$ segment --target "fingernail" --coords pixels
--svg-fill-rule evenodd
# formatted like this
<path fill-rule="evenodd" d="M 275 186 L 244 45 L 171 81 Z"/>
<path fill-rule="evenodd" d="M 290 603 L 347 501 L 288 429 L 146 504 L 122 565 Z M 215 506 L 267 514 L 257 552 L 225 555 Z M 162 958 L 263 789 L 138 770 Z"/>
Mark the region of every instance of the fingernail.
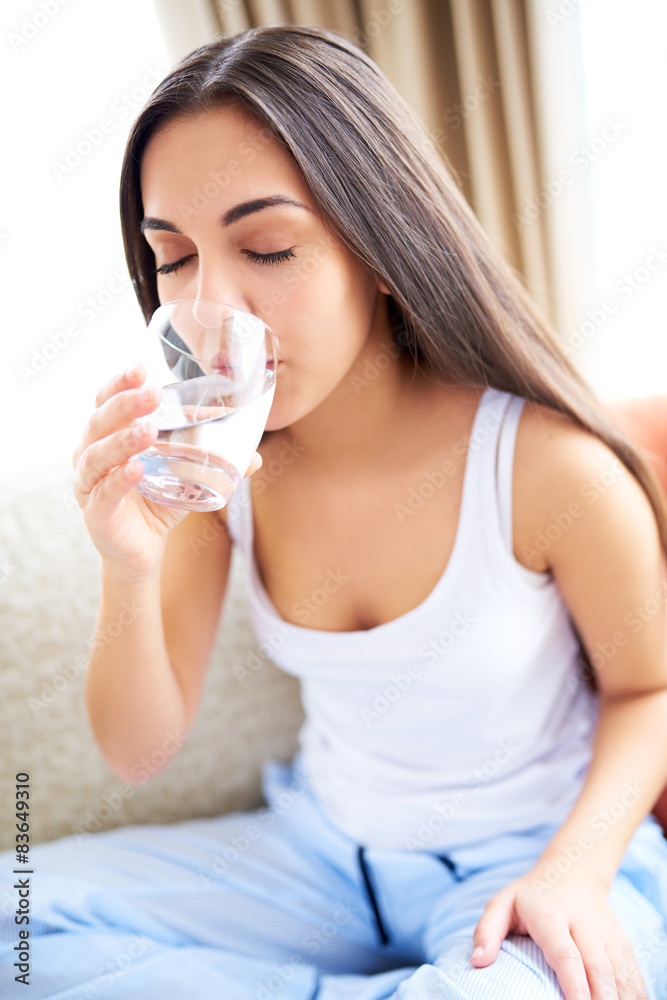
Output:
<path fill-rule="evenodd" d="M 477 957 L 482 954 L 483 954 L 485 948 L 481 946 L 477 946 L 474 950 L 472 954 L 473 958 Z"/>
<path fill-rule="evenodd" d="M 155 391 L 153 387 L 146 387 L 138 391 L 138 400 L 141 405 L 153 402 L 156 402 L 156 396 Z"/>
<path fill-rule="evenodd" d="M 133 439 L 137 440 L 141 439 L 144 435 L 152 432 L 155 428 L 154 420 L 146 419 L 134 424 L 132 428 L 132 435 Z"/>
<path fill-rule="evenodd" d="M 133 477 L 139 469 L 142 464 L 140 460 L 131 460 L 125 465 L 124 470 L 124 474 L 128 479 Z"/>
<path fill-rule="evenodd" d="M 138 367 L 136 364 L 135 366 L 127 368 L 124 373 L 124 378 L 127 380 L 132 380 L 136 375 L 138 371 Z"/>

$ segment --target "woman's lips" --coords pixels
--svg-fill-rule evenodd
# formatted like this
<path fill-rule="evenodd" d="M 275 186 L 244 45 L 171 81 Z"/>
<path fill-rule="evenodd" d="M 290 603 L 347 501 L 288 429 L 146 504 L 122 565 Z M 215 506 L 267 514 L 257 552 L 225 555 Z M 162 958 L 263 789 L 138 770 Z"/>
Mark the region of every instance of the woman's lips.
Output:
<path fill-rule="evenodd" d="M 228 377 L 233 376 L 236 370 L 235 366 L 229 363 L 229 359 L 218 356 L 213 359 L 209 362 L 214 373 L 224 375 Z M 283 365 L 282 359 L 278 359 L 277 366 Z"/>
<path fill-rule="evenodd" d="M 209 363 L 212 369 L 216 371 L 233 368 L 230 358 L 220 353 L 210 358 Z"/>

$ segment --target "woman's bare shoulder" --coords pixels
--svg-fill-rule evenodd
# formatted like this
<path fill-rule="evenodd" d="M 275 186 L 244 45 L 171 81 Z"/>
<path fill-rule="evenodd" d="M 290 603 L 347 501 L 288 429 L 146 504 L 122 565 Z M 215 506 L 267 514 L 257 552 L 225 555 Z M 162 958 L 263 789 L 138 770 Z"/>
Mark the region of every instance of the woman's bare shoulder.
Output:
<path fill-rule="evenodd" d="M 619 461 L 613 450 L 593 432 L 581 426 L 570 416 L 531 400 L 525 400 L 519 420 L 515 449 L 515 464 L 529 474 L 531 469 L 548 475 L 550 479 L 570 469 L 581 471 L 583 465 Z"/>
<path fill-rule="evenodd" d="M 557 534 L 557 529 L 577 518 L 619 478 L 633 478 L 609 445 L 569 416 L 537 402 L 526 399 L 519 420 L 516 437 L 513 473 L 513 522 L 516 554 L 522 552 L 521 563 L 536 571 L 545 571 L 550 567 L 549 554 L 543 544 L 538 547 L 534 541 Z"/>

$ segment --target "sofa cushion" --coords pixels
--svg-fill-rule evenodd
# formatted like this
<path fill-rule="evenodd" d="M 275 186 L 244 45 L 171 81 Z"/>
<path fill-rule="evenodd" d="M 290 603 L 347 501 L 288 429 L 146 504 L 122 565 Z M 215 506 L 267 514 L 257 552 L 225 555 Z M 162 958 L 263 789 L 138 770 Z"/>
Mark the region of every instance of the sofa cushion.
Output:
<path fill-rule="evenodd" d="M 227 595 L 198 714 L 188 737 L 176 754 L 168 744 L 164 751 L 171 759 L 160 773 L 149 774 L 154 766 L 148 761 L 147 780 L 133 787 L 121 781 L 110 769 L 94 741 L 85 706 L 85 677 L 88 649 L 96 621 L 100 595 L 99 556 L 90 539 L 72 492 L 72 474 L 58 469 L 37 484 L 17 489 L 0 504 L 0 718 L 4 764 L 0 776 L 0 850 L 15 844 L 15 818 L 11 809 L 16 772 L 30 773 L 31 839 L 36 842 L 133 823 L 168 822 L 260 806 L 261 763 L 272 756 L 288 761 L 296 750 L 298 729 L 303 717 L 297 680 L 280 671 L 258 651 L 247 616 L 242 562 L 234 550 Z M 253 652 L 264 665 L 253 671 L 238 669 L 249 662 L 256 663 Z"/>

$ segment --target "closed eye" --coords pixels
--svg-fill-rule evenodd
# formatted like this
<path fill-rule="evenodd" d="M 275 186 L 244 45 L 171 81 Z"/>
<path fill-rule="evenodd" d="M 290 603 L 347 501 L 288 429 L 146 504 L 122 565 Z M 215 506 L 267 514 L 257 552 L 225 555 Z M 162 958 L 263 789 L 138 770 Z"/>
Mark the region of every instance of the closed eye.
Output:
<path fill-rule="evenodd" d="M 288 249 L 267 254 L 260 254 L 250 250 L 243 251 L 251 261 L 258 263 L 261 265 L 268 264 L 274 264 L 291 259 L 295 258 L 296 255 L 293 248 Z"/>
<path fill-rule="evenodd" d="M 249 250 L 243 250 L 242 252 L 247 255 L 248 259 L 261 265 L 272 264 L 276 264 L 290 259 L 294 259 L 296 255 L 293 248 L 266 254 L 262 254 Z M 196 255 L 192 254 L 171 263 L 165 264 L 158 268 L 154 269 L 154 273 L 164 275 L 172 274 L 179 270 Z"/>
<path fill-rule="evenodd" d="M 196 255 L 192 254 L 171 263 L 165 264 L 158 268 L 154 269 L 154 273 L 164 275 L 172 274 L 181 268 Z"/>

